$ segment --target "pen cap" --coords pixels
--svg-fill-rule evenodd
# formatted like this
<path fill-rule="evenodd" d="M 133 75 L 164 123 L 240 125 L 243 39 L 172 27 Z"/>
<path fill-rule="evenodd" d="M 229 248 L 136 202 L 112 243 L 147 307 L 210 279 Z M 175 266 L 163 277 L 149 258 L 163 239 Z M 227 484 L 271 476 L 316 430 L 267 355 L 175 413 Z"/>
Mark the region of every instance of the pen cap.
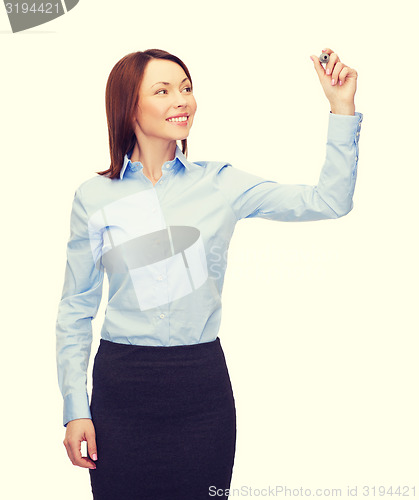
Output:
<path fill-rule="evenodd" d="M 322 53 L 319 57 L 319 58 L 320 63 L 327 63 L 329 60 L 330 59 L 328 54 L 326 53 Z"/>

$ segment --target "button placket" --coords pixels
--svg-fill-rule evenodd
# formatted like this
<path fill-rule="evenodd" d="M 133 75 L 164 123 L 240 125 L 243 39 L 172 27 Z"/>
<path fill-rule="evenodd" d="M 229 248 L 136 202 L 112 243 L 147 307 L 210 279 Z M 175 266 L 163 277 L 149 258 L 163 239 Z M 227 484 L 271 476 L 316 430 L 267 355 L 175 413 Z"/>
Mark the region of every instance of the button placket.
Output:
<path fill-rule="evenodd" d="M 162 175 L 158 181 L 157 180 L 156 186 L 160 184 L 164 184 L 167 179 L 167 176 L 169 172 L 166 170 L 162 169 Z"/>

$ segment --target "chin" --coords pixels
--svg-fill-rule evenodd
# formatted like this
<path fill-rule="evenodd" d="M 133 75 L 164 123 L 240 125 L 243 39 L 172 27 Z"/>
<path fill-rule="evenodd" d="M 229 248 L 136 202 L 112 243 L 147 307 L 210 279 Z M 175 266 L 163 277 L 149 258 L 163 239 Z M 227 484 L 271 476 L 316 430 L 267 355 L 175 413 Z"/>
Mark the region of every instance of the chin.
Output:
<path fill-rule="evenodd" d="M 188 132 L 181 134 L 177 134 L 176 136 L 176 140 L 180 140 L 178 141 L 185 139 L 189 136 L 189 130 Z"/>

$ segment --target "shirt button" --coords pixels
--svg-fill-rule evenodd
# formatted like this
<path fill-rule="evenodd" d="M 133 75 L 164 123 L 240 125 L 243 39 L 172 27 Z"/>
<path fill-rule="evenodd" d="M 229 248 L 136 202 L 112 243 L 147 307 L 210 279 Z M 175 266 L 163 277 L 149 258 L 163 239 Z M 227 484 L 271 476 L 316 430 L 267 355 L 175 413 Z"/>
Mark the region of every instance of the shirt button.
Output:
<path fill-rule="evenodd" d="M 163 277 L 161 275 L 156 278 L 160 281 L 162 281 Z"/>
<path fill-rule="evenodd" d="M 359 136 L 360 134 L 360 132 L 356 132 L 358 133 L 355 135 Z"/>
<path fill-rule="evenodd" d="M 159 317 L 162 319 L 166 316 L 165 315 L 164 313 L 161 313 Z"/>
<path fill-rule="evenodd" d="M 358 161 L 358 156 L 356 156 L 355 159 L 355 161 Z"/>

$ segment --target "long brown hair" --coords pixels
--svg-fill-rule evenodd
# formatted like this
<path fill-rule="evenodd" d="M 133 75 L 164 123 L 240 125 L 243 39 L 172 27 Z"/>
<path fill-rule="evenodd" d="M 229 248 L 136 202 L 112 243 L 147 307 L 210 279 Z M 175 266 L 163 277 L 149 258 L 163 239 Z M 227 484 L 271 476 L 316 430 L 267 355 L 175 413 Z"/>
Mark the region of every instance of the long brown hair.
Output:
<path fill-rule="evenodd" d="M 149 50 L 130 53 L 117 62 L 113 68 L 108 78 L 105 98 L 111 163 L 109 169 L 95 173 L 114 179 L 119 177 L 125 155 L 135 146 L 136 140 L 132 120 L 138 101 L 138 93 L 147 63 L 153 58 L 170 60 L 181 66 L 192 84 L 192 80 L 188 68 L 179 58 L 163 50 L 157 49 L 147 49 Z M 187 156 L 187 139 L 182 139 L 182 152 Z"/>

